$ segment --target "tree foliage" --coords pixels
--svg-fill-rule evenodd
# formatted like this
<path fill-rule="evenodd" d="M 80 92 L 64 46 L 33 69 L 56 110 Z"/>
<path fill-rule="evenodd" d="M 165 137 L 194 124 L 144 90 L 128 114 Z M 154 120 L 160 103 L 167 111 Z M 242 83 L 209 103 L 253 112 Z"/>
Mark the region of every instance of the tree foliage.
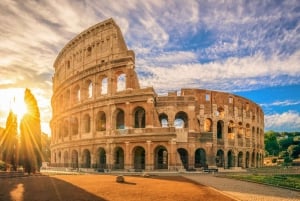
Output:
<path fill-rule="evenodd" d="M 277 141 L 277 137 L 275 133 L 273 132 L 269 132 L 265 134 L 265 149 L 269 154 L 270 155 L 277 156 L 279 153 L 279 145 Z"/>
<path fill-rule="evenodd" d="M 21 136 L 21 147 L 20 152 L 21 158 L 21 162 L 23 165 L 25 171 L 29 173 L 38 171 L 41 166 L 42 162 L 42 154 L 41 135 L 40 114 L 36 99 L 35 98 L 29 89 L 25 89 L 24 101 L 27 107 L 27 112 L 22 119 L 20 124 Z"/>

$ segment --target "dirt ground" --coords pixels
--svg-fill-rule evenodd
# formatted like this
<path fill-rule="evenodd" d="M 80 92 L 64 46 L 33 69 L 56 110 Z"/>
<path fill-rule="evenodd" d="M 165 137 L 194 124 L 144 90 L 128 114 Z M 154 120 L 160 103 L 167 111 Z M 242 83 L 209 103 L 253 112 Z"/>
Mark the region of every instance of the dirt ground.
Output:
<path fill-rule="evenodd" d="M 105 200 L 116 201 L 122 200 L 123 201 L 177 201 L 191 201 L 204 200 L 208 201 L 212 200 L 225 201 L 231 201 L 234 200 L 220 193 L 209 187 L 195 183 L 185 178 L 177 176 L 167 177 L 149 177 L 151 178 L 124 176 L 126 182 L 122 183 L 116 183 L 116 176 L 110 175 L 54 175 L 52 176 L 32 176 L 16 178 L 6 178 L 0 180 L 0 201 L 101 201 Z"/>

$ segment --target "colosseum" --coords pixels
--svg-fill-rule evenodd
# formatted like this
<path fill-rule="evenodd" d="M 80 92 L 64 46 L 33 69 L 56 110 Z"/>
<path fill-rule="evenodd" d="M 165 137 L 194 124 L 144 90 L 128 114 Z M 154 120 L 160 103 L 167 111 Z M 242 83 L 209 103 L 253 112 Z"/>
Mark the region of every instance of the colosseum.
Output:
<path fill-rule="evenodd" d="M 230 93 L 201 89 L 184 88 L 179 91 L 171 91 L 165 95 L 158 95 L 152 87 L 140 88 L 138 77 L 135 71 L 135 55 L 133 51 L 128 49 L 120 29 L 113 19 L 108 19 L 87 29 L 68 42 L 58 55 L 54 63 L 53 90 L 52 102 L 53 116 L 50 124 L 52 133 L 51 146 L 51 165 L 55 167 L 84 168 L 88 171 L 155 171 L 159 170 L 172 171 L 183 171 L 194 170 L 198 171 L 209 168 L 228 169 L 259 167 L 263 165 L 264 145 L 264 114 L 260 106 L 250 100 Z"/>

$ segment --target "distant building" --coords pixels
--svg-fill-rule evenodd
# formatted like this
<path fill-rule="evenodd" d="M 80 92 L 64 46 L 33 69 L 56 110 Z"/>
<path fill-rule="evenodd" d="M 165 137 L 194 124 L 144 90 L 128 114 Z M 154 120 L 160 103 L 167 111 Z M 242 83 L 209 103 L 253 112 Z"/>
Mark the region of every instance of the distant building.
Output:
<path fill-rule="evenodd" d="M 121 170 L 137 171 L 146 170 L 168 170 L 193 169 L 209 167 L 229 168 L 242 167 L 240 168 L 257 167 L 263 166 L 264 144 L 264 114 L 261 108 L 255 103 L 245 98 L 233 94 L 203 89 L 182 89 L 180 93 L 172 92 L 165 96 L 158 96 L 152 87 L 141 88 L 135 70 L 135 56 L 133 50 L 128 50 L 120 29 L 113 19 L 109 19 L 87 29 L 79 34 L 64 47 L 58 55 L 54 64 L 55 73 L 53 79 L 53 95 L 52 99 L 53 117 L 51 123 L 52 136 L 51 141 L 51 166 Z"/>

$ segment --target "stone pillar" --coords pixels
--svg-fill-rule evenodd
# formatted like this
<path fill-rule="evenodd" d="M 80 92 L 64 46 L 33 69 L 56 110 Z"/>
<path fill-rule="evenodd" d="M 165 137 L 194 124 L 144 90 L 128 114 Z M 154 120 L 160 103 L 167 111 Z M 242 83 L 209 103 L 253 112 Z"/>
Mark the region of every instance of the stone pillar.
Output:
<path fill-rule="evenodd" d="M 145 156 L 146 158 L 146 165 L 145 169 L 148 170 L 153 170 L 153 154 L 151 149 L 152 141 L 150 140 L 148 140 L 146 141 L 147 145 L 147 153 L 146 151 L 147 155 Z"/>
<path fill-rule="evenodd" d="M 170 148 L 168 154 L 168 166 L 169 170 L 176 170 L 177 168 L 177 152 L 176 143 L 176 139 L 171 139 L 169 143 L 170 144 Z"/>
<path fill-rule="evenodd" d="M 127 170 L 134 168 L 132 166 L 132 164 L 130 160 L 130 154 L 131 156 L 130 151 L 130 142 L 126 141 L 125 143 L 124 158 L 124 169 Z"/>

